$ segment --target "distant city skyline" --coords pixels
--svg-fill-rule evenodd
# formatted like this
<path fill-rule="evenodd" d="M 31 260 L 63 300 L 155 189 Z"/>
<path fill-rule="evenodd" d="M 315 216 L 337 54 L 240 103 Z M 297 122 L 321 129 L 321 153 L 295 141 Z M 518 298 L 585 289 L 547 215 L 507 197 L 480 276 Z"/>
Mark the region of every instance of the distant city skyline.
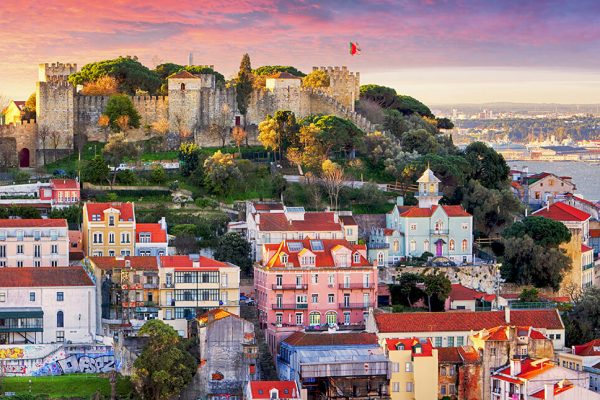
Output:
<path fill-rule="evenodd" d="M 249 52 L 254 67 L 269 64 L 293 65 L 308 73 L 312 66 L 343 65 L 361 73 L 361 83 L 375 83 L 395 88 L 400 94 L 408 94 L 430 105 L 492 102 L 567 103 L 600 103 L 600 2 L 588 0 L 566 2 L 556 1 L 457 1 L 345 0 L 340 2 L 252 0 L 226 2 L 183 0 L 174 1 L 134 0 L 126 2 L 107 0 L 102 2 L 59 0 L 45 2 L 4 0 L 4 9 L 28 11 L 4 13 L 0 31 L 3 39 L 0 45 L 0 95 L 24 101 L 34 90 L 38 64 L 45 62 L 76 62 L 80 69 L 85 63 L 125 55 L 138 56 L 141 62 L 150 67 L 162 62 L 187 63 L 190 51 L 197 64 L 211 64 L 228 78 L 236 73 L 242 53 Z M 359 56 L 350 56 L 347 45 L 351 41 L 357 41 L 363 50 Z"/>

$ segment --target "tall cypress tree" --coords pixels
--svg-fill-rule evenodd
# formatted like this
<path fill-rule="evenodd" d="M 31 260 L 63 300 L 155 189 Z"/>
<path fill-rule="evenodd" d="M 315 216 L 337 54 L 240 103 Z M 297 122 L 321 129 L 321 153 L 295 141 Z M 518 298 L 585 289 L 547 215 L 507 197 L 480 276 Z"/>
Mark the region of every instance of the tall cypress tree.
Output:
<path fill-rule="evenodd" d="M 236 81 L 236 97 L 238 109 L 244 118 L 244 130 L 246 127 L 246 115 L 248 110 L 248 106 L 253 87 L 253 77 L 250 59 L 249 55 L 247 53 L 243 55 L 240 65 L 240 67 Z"/>

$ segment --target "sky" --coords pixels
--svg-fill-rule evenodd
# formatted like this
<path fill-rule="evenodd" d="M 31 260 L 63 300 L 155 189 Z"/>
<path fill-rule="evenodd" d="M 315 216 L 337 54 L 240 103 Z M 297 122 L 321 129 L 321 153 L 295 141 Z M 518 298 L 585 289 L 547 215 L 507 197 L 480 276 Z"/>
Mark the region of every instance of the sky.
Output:
<path fill-rule="evenodd" d="M 125 55 L 136 56 L 149 68 L 163 62 L 187 63 L 188 55 L 192 51 L 195 64 L 209 64 L 229 78 L 236 72 L 243 53 L 249 52 L 253 67 L 264 65 L 293 65 L 307 73 L 314 66 L 346 65 L 350 70 L 361 72 L 361 84 L 374 83 L 392 87 L 400 93 L 413 96 L 430 105 L 503 101 L 523 102 L 600 103 L 600 0 L 545 1 L 507 0 L 490 1 L 458 0 L 328 0 L 322 1 L 300 0 L 130 0 L 0 0 L 3 9 L 0 26 L 0 96 L 22 100 L 35 90 L 38 64 L 46 62 L 73 62 L 80 67 L 89 62 Z M 362 50 L 361 55 L 351 56 L 348 50 L 350 41 L 358 42 Z"/>

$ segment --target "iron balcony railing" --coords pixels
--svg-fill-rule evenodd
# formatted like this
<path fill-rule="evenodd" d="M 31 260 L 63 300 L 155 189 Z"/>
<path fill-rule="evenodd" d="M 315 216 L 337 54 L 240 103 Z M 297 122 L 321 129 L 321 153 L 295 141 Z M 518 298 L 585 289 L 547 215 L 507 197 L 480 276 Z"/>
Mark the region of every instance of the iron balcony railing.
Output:
<path fill-rule="evenodd" d="M 282 285 L 273 284 L 272 287 L 273 290 L 307 290 L 308 286 L 308 284 L 280 284 Z"/>
<path fill-rule="evenodd" d="M 374 287 L 374 284 L 369 282 L 365 282 L 361 283 L 343 283 L 339 284 L 339 289 L 369 289 Z"/>
<path fill-rule="evenodd" d="M 294 303 L 290 304 L 275 304 L 271 307 L 275 310 L 297 309 L 308 309 L 308 304 L 306 303 Z"/>
<path fill-rule="evenodd" d="M 339 308 L 342 309 L 368 309 L 370 306 L 370 304 L 360 303 L 339 303 Z"/>

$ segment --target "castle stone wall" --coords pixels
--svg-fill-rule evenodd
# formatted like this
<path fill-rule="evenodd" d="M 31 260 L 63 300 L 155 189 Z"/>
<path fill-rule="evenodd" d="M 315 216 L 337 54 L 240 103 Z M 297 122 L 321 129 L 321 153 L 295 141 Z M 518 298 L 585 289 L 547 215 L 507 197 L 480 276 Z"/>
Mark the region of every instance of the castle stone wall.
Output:
<path fill-rule="evenodd" d="M 0 166 L 5 167 L 16 167 L 18 164 L 18 153 L 24 149 L 28 149 L 29 153 L 29 163 L 32 167 L 38 165 L 36 158 L 36 153 L 38 148 L 37 143 L 37 126 L 34 120 L 28 121 L 20 121 L 14 124 L 6 125 L 0 125 L 0 155 L 3 159 Z"/>
<path fill-rule="evenodd" d="M 353 73 L 348 70 L 346 66 L 340 67 L 313 67 L 313 70 L 323 70 L 330 76 L 330 87 L 320 89 L 330 96 L 334 98 L 343 106 L 347 109 L 354 111 L 355 100 L 358 100 L 360 92 L 360 76 L 358 72 Z"/>

